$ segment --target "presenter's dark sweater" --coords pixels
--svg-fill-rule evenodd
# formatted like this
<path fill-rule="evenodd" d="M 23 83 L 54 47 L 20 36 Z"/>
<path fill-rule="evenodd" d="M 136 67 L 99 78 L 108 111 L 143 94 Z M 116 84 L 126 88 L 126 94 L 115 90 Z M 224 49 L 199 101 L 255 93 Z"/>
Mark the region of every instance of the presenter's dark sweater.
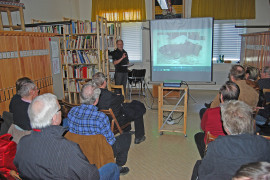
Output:
<path fill-rule="evenodd" d="M 23 101 L 19 95 L 15 95 L 12 99 L 10 105 L 10 112 L 13 113 L 13 118 L 14 124 L 18 126 L 24 130 L 32 130 L 30 123 L 30 120 L 27 112 L 29 107 L 30 103 Z"/>

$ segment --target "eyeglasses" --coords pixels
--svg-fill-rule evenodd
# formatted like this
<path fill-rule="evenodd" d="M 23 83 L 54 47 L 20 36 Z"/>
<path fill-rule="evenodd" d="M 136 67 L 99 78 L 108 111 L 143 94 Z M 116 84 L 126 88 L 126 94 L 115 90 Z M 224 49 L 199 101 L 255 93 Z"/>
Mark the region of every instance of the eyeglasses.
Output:
<path fill-rule="evenodd" d="M 62 110 L 62 107 L 60 107 L 60 109 L 55 113 L 57 113 Z"/>

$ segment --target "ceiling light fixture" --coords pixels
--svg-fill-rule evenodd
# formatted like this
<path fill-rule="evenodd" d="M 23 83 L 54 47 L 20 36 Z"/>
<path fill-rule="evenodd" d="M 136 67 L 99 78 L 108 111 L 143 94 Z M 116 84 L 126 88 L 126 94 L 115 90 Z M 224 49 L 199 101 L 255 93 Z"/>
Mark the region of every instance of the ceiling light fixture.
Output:
<path fill-rule="evenodd" d="M 157 1 L 159 4 L 162 10 L 163 9 L 168 9 L 168 5 L 166 0 L 157 0 Z"/>

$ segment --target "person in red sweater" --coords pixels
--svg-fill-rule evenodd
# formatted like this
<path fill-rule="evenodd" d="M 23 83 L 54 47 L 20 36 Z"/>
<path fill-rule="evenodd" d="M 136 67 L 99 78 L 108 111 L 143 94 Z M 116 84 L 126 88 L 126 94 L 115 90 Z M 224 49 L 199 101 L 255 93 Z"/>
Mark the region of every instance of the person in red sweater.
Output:
<path fill-rule="evenodd" d="M 220 112 L 220 107 L 215 107 L 217 108 L 211 108 L 207 109 L 202 118 L 201 125 L 201 129 L 205 132 L 200 132 L 196 134 L 195 134 L 194 138 L 199 152 L 202 159 L 204 156 L 205 149 L 206 135 L 208 131 L 213 135 L 216 136 L 222 135 L 223 136 L 225 135 L 225 131 L 223 129 Z M 221 104 L 225 102 L 225 101 L 234 100 L 238 100 L 239 94 L 240 94 L 240 90 L 237 84 L 233 82 L 229 81 L 227 81 L 220 89 L 219 93 L 220 95 L 220 102 Z"/>

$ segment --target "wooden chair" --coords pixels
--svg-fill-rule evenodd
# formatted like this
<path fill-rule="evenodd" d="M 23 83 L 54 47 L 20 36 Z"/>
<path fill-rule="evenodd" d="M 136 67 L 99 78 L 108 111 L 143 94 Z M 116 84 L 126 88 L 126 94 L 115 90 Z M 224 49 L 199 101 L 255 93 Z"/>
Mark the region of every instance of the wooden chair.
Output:
<path fill-rule="evenodd" d="M 131 101 L 127 100 L 125 94 L 123 85 L 120 85 L 110 84 L 110 86 L 108 86 L 108 90 L 111 91 L 115 91 L 117 89 L 121 89 L 121 92 L 124 97 L 124 103 L 127 103 Z"/>
<path fill-rule="evenodd" d="M 66 99 L 61 99 L 63 100 L 58 100 L 59 103 L 61 107 L 62 117 L 62 118 L 66 118 L 68 114 L 72 107 L 79 106 L 79 104 L 72 104 L 66 101 L 64 100 Z"/>
<path fill-rule="evenodd" d="M 206 154 L 208 146 L 209 143 L 213 141 L 218 137 L 213 135 L 208 131 L 207 132 L 207 136 L 205 146 L 205 154 Z"/>
<path fill-rule="evenodd" d="M 123 129 L 124 129 L 130 125 L 131 123 L 129 122 L 120 127 L 120 126 L 111 108 L 107 110 L 99 110 L 104 113 L 108 116 L 112 118 L 111 125 L 111 129 L 114 134 L 117 134 L 119 132 L 121 135 L 123 132 L 122 128 Z M 116 128 L 115 126 L 116 124 Z"/>
<path fill-rule="evenodd" d="M 268 136 L 260 135 L 258 131 L 256 134 L 261 136 L 267 139 L 268 140 L 270 140 L 270 136 Z"/>

